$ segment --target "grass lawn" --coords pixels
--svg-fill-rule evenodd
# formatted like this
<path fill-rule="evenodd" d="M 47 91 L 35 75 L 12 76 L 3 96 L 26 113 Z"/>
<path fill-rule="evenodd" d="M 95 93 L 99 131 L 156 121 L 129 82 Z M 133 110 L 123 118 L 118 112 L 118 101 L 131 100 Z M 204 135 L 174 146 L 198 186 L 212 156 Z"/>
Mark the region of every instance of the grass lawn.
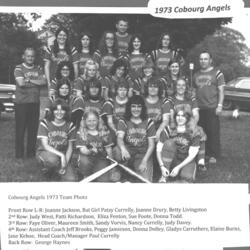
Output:
<path fill-rule="evenodd" d="M 222 157 L 215 166 L 210 166 L 207 172 L 198 174 L 197 183 L 250 183 L 250 114 L 239 117 L 241 119 L 236 120 L 224 115 L 221 119 L 221 131 L 222 153 Z M 0 182 L 24 182 L 26 181 L 31 182 L 42 181 L 44 180 L 41 175 L 35 159 L 21 161 L 14 158 L 14 137 L 15 133 L 14 126 L 14 114 L 2 114 L 0 121 Z"/>

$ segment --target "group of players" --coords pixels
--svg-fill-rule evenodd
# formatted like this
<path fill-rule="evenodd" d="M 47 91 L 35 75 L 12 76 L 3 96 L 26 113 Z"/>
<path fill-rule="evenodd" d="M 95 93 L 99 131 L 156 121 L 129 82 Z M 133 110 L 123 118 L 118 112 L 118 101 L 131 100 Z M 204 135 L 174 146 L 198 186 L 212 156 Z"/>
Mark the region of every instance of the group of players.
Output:
<path fill-rule="evenodd" d="M 169 182 L 179 179 L 190 182 L 195 180 L 197 166 L 200 171 L 206 171 L 206 155 L 210 163 L 215 163 L 220 154 L 219 139 L 219 121 L 218 114 L 222 111 L 224 78 L 222 73 L 213 67 L 211 55 L 206 50 L 200 54 L 200 63 L 201 69 L 194 75 L 193 80 L 196 91 L 189 88 L 189 81 L 182 73 L 182 68 L 186 61 L 177 52 L 171 49 L 171 37 L 169 33 L 163 33 L 155 50 L 149 53 L 145 53 L 142 39 L 140 35 L 131 35 L 127 32 L 128 28 L 128 20 L 124 17 L 118 19 L 116 25 L 117 32 L 105 31 L 96 50 L 92 37 L 87 31 L 81 34 L 78 50 L 70 45 L 68 31 L 62 27 L 57 30 L 54 44 L 46 49 L 44 59 L 44 75 L 42 70 L 34 65 L 35 51 L 31 48 L 26 48 L 23 57 L 24 62 L 17 66 L 14 73 L 17 85 L 16 102 L 16 158 L 24 158 L 24 134 L 26 127 L 28 131 L 27 150 L 27 158 L 36 155 L 44 173 L 49 177 L 52 171 L 58 173 L 64 181 L 75 181 L 86 177 L 106 167 L 110 164 L 107 156 L 127 166 L 141 176 L 149 181 Z M 96 179 L 103 182 L 135 181 L 135 179 L 116 168 Z M 39 86 L 47 83 L 49 91 L 44 116 L 40 123 L 38 131 L 39 103 Z M 72 162 L 72 154 L 77 154 L 77 167 Z M 39 140 L 39 146 L 35 152 L 36 135 Z"/>

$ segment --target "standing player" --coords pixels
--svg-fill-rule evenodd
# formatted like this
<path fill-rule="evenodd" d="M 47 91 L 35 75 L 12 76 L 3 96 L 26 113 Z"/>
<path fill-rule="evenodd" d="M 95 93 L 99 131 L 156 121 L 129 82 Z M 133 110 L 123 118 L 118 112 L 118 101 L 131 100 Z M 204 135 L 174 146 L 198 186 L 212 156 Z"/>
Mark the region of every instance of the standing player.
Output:
<path fill-rule="evenodd" d="M 76 78 L 78 75 L 78 60 L 77 51 L 75 47 L 71 47 L 69 43 L 69 35 L 67 29 L 66 29 L 62 27 L 56 31 L 55 36 L 54 44 L 50 47 L 45 48 L 45 52 L 44 61 L 45 61 L 44 68 L 46 78 L 49 86 L 50 86 L 51 82 L 51 80 L 55 78 L 57 67 L 58 64 L 63 61 L 70 61 L 73 63 L 74 67 L 74 74 Z"/>
<path fill-rule="evenodd" d="M 116 24 L 116 33 L 115 33 L 118 45 L 118 52 L 123 55 L 127 53 L 129 44 L 131 37 L 131 36 L 127 31 L 129 26 L 127 18 L 123 16 L 118 18 Z"/>
<path fill-rule="evenodd" d="M 200 64 L 200 70 L 194 74 L 194 86 L 196 89 L 196 95 L 200 112 L 199 110 L 200 115 L 199 124 L 204 130 L 207 136 L 206 147 L 206 154 L 209 159 L 209 163 L 216 163 L 216 161 L 220 155 L 220 125 L 219 116 L 222 111 L 223 102 L 224 98 L 224 90 L 225 82 L 223 73 L 212 65 L 212 59 L 211 54 L 207 51 L 205 51 L 200 54 L 199 60 Z"/>
<path fill-rule="evenodd" d="M 108 75 L 113 64 L 116 60 L 118 58 L 117 41 L 114 32 L 110 31 L 105 31 L 100 40 L 98 49 L 94 53 L 93 59 L 99 64 L 99 68 L 100 74 L 103 78 Z"/>
<path fill-rule="evenodd" d="M 24 62 L 21 64 L 16 66 L 14 73 L 15 78 L 16 82 L 16 103 L 15 110 L 16 132 L 16 158 L 24 158 L 24 137 L 26 129 L 27 131 L 27 146 L 26 151 L 27 157 L 31 157 L 35 156 L 35 149 L 37 132 L 38 128 L 40 107 L 40 90 L 39 86 L 46 84 L 46 81 L 41 68 L 34 64 L 35 56 L 35 50 L 32 48 L 26 48 L 23 54 L 23 58 Z"/>
<path fill-rule="evenodd" d="M 181 61 L 181 67 L 184 63 L 184 58 L 179 54 L 178 50 L 174 50 L 172 49 L 171 38 L 170 34 L 168 32 L 164 32 L 160 37 L 156 50 L 152 51 L 151 56 L 155 64 L 156 68 L 156 72 L 158 76 L 162 77 L 166 76 L 168 72 L 168 68 L 170 60 L 177 58 Z"/>

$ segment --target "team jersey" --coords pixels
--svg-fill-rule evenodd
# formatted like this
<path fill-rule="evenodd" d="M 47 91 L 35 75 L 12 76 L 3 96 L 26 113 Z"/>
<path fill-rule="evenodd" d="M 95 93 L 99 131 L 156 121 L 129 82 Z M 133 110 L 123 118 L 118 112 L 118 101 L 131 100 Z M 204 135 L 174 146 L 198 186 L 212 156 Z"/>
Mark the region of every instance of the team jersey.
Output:
<path fill-rule="evenodd" d="M 107 147 L 111 147 L 113 145 L 112 140 L 110 133 L 109 134 L 101 135 L 101 137 L 98 133 L 98 135 L 92 135 L 88 133 L 87 134 L 86 136 L 82 137 L 80 132 L 78 132 L 76 138 L 76 148 L 80 148 L 84 146 L 85 146 L 89 149 L 94 148 L 96 148 L 99 154 L 103 155 L 101 156 L 107 156 L 105 148 Z"/>
<path fill-rule="evenodd" d="M 166 52 L 160 49 L 158 49 L 151 52 L 151 56 L 155 64 L 156 70 L 156 74 L 161 77 L 163 77 L 167 75 L 168 71 L 168 67 L 170 60 L 173 60 L 174 58 L 179 56 L 177 51 L 170 50 Z"/>
<path fill-rule="evenodd" d="M 20 86 L 16 83 L 16 97 L 15 102 L 18 103 L 39 103 L 40 93 L 40 89 L 38 85 L 32 84 L 28 83 L 30 84 L 25 84 L 25 86 Z M 37 80 L 43 77 L 43 73 L 42 69 L 38 66 L 34 65 L 30 67 L 23 63 L 21 64 L 16 66 L 14 71 L 14 75 L 16 80 L 19 79 L 28 79 L 33 80 Z"/>
<path fill-rule="evenodd" d="M 146 62 L 152 61 L 150 55 L 142 53 L 138 54 L 128 54 L 123 58 L 128 62 L 129 68 L 129 74 L 132 80 L 133 80 L 139 77 L 142 77 L 143 71 L 142 69 Z"/>
<path fill-rule="evenodd" d="M 156 132 L 154 122 L 150 119 L 146 120 L 145 120 L 138 124 L 136 124 L 130 121 L 120 120 L 119 121 L 118 125 L 117 134 L 122 133 L 124 134 L 124 142 L 125 144 L 129 149 L 130 150 L 141 153 L 145 153 L 147 151 L 148 145 L 148 138 L 155 138 L 155 134 Z"/>
<path fill-rule="evenodd" d="M 194 147 L 198 147 L 200 146 L 201 134 L 202 129 L 199 127 L 194 133 L 190 131 L 189 131 L 182 133 L 178 133 L 177 130 L 170 130 L 170 131 L 166 128 L 161 132 L 159 141 L 164 144 L 166 140 L 170 138 L 174 140 L 176 144 L 177 148 L 177 151 L 176 156 L 177 160 L 182 161 L 188 156 L 189 149 L 192 145 Z"/>
<path fill-rule="evenodd" d="M 81 52 L 79 53 L 78 51 L 77 55 L 77 59 L 79 63 L 78 67 L 79 69 L 79 75 L 82 75 L 84 72 L 85 65 L 86 63 L 89 59 L 93 59 L 93 56 L 88 53 Z"/>
<path fill-rule="evenodd" d="M 70 54 L 66 54 L 68 53 L 64 50 L 66 49 L 59 49 L 59 50 L 56 55 L 54 52 L 54 45 L 45 48 L 44 61 L 49 61 L 51 62 L 50 69 L 50 79 L 54 79 L 55 77 L 57 66 L 60 62 L 65 61 L 69 61 L 73 63 L 78 63 L 78 57 L 76 48 L 74 47 L 71 48 Z"/>
<path fill-rule="evenodd" d="M 119 54 L 123 54 L 122 55 L 126 54 L 129 46 L 130 38 L 131 40 L 131 35 L 127 33 L 123 35 L 121 35 L 117 32 L 115 33 L 117 40 L 118 50 Z"/>
<path fill-rule="evenodd" d="M 98 50 L 97 49 L 94 53 L 93 58 L 99 65 L 99 70 L 101 77 L 105 77 L 105 76 L 110 74 L 110 70 L 113 65 L 113 64 L 117 59 L 118 57 L 112 53 L 108 53 L 104 55 L 101 55 L 101 52 Z"/>
<path fill-rule="evenodd" d="M 145 105 L 146 103 L 148 117 L 154 121 L 156 129 L 158 129 L 159 126 L 162 120 L 162 118 L 163 108 L 162 110 L 163 101 L 164 100 L 160 99 L 155 103 L 150 103 L 146 97 L 145 99 Z"/>
<path fill-rule="evenodd" d="M 211 70 L 207 72 L 199 71 L 194 74 L 193 78 L 194 84 L 195 89 L 196 87 L 196 98 L 197 96 L 198 105 L 201 109 L 212 108 L 216 108 L 218 104 L 218 96 L 219 92 L 218 88 L 219 86 L 223 86 L 225 85 L 225 81 L 223 73 L 219 70 L 215 68 L 212 68 Z"/>
<path fill-rule="evenodd" d="M 108 96 L 111 98 L 115 98 L 117 85 L 119 84 L 120 79 L 115 79 L 115 77 L 111 76 L 106 76 L 104 79 L 104 88 L 107 88 L 108 90 Z M 133 82 L 129 76 L 127 76 L 124 78 L 123 79 L 128 82 L 129 88 L 133 88 Z"/>
<path fill-rule="evenodd" d="M 55 149 L 61 152 L 66 153 L 68 146 L 68 142 L 71 141 L 75 141 L 76 136 L 75 133 L 75 127 L 73 123 L 67 122 L 65 122 L 60 125 L 58 125 L 53 122 L 43 119 L 40 123 L 39 127 L 38 132 L 37 138 L 40 139 L 44 138 L 48 138 L 48 144 Z M 41 144 L 38 149 L 39 150 L 45 150 Z"/>
<path fill-rule="evenodd" d="M 182 100 L 177 99 L 176 96 L 170 96 L 172 97 L 168 97 L 166 102 L 164 104 L 165 107 L 164 108 L 166 112 L 166 113 L 170 113 L 170 110 L 173 110 L 175 112 L 181 107 L 185 107 L 185 111 L 186 110 L 192 113 L 192 110 L 197 109 L 198 109 L 198 106 L 196 98 L 194 96 L 189 98 L 185 98 Z"/>
<path fill-rule="evenodd" d="M 119 103 L 115 97 L 112 101 L 112 99 L 107 100 L 104 104 L 103 107 L 103 114 L 106 115 L 112 115 L 113 117 L 113 122 L 116 127 L 116 129 L 119 121 L 119 120 L 124 118 L 125 111 L 126 107 L 126 102 L 122 104 L 119 104 Z"/>
<path fill-rule="evenodd" d="M 97 100 L 87 99 L 84 103 L 84 112 L 86 112 L 90 110 L 94 110 L 100 115 L 102 113 L 103 105 L 105 101 L 102 97 L 101 99 Z"/>

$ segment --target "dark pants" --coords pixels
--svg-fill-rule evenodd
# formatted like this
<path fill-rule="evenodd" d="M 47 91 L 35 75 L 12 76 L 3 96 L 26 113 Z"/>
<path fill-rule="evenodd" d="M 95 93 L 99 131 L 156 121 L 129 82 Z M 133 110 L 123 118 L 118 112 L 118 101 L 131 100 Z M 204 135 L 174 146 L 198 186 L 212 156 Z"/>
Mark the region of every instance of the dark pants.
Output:
<path fill-rule="evenodd" d="M 198 123 L 203 129 L 207 136 L 206 145 L 205 144 L 206 152 L 206 156 L 211 157 L 219 158 L 220 156 L 220 125 L 219 116 L 215 114 L 215 109 L 200 109 L 199 114 L 200 114 L 199 123 Z"/>
<path fill-rule="evenodd" d="M 16 158 L 23 158 L 24 156 L 24 140 L 26 130 L 27 132 L 27 142 L 26 151 L 27 157 L 33 157 L 35 156 L 36 148 L 36 142 L 38 126 L 39 122 L 40 104 L 38 103 L 26 103 L 22 104 L 16 104 L 15 109 L 16 134 L 16 140 L 15 144 L 16 154 Z"/>

